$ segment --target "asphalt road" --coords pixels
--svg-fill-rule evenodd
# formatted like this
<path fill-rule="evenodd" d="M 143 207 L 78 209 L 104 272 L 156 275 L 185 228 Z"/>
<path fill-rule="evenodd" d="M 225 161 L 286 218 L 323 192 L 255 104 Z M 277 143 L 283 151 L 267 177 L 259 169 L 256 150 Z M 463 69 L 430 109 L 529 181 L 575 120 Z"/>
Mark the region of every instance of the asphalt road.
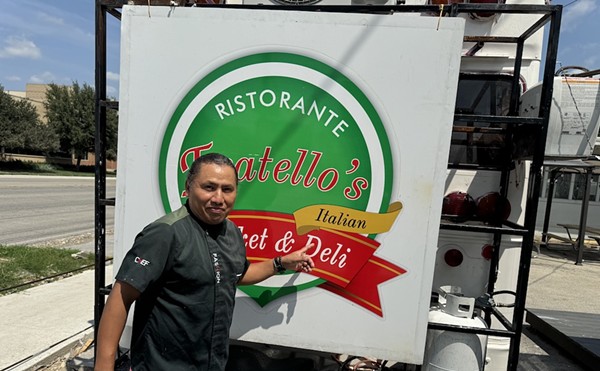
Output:
<path fill-rule="evenodd" d="M 67 177 L 12 175 L 0 175 L 0 244 L 9 245 L 17 244 L 40 245 L 60 244 L 60 241 L 71 243 L 84 242 L 93 238 L 95 213 L 94 208 L 94 177 Z M 106 210 L 106 224 L 107 232 L 112 229 L 114 222 L 114 207 L 108 206 Z M 116 180 L 112 178 L 107 178 L 106 189 L 106 197 L 114 197 Z"/>

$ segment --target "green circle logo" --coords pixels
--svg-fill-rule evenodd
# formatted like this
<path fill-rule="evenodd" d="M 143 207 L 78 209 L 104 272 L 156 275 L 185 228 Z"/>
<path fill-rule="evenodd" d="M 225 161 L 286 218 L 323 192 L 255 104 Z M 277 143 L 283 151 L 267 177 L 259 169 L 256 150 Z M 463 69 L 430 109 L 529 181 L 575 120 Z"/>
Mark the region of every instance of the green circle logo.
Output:
<path fill-rule="evenodd" d="M 348 77 L 330 65 L 306 56 L 290 53 L 258 53 L 239 58 L 214 68 L 196 83 L 176 107 L 163 137 L 159 162 L 159 186 L 165 212 L 171 212 L 185 202 L 185 183 L 188 167 L 201 153 L 218 152 L 228 155 L 236 165 L 240 179 L 240 189 L 235 210 L 258 210 L 289 214 L 307 205 L 327 204 L 374 212 L 386 211 L 390 200 L 393 180 L 391 151 L 382 119 L 364 92 Z"/>

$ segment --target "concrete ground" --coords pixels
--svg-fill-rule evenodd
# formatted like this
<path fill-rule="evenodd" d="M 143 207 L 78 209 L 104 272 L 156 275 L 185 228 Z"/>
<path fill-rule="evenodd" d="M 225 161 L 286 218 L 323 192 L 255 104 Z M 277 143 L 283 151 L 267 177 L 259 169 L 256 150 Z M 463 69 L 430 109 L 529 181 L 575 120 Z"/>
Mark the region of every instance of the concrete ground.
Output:
<path fill-rule="evenodd" d="M 4 371 L 23 370 L 41 370 L 45 364 L 51 364 L 55 359 L 68 353 L 72 347 L 85 337 L 93 334 L 94 288 L 94 270 L 89 270 L 67 278 L 34 287 L 24 291 L 0 297 L 0 370 Z M 107 277 L 112 277 L 112 266 L 108 266 L 106 272 Z"/>
<path fill-rule="evenodd" d="M 590 313 L 600 315 L 600 298 L 598 289 L 600 273 L 600 251 L 595 243 L 591 243 L 592 248 L 585 248 L 582 265 L 575 265 L 576 253 L 569 245 L 551 244 L 548 248 L 542 247 L 539 255 L 535 253 L 531 263 L 526 308 L 537 309 L 547 309 L 572 312 Z M 586 370 L 580 364 L 555 346 L 552 342 L 533 331 L 525 324 L 521 345 L 519 369 L 524 370 Z"/>
<path fill-rule="evenodd" d="M 19 293 L 0 297 L 0 371 L 33 370 L 56 371 L 60 370 L 89 369 L 93 355 L 93 345 L 90 340 L 93 336 L 93 290 L 94 274 L 92 270 L 58 281 L 35 287 Z M 549 309 L 600 314 L 600 301 L 598 297 L 598 277 L 600 273 L 600 254 L 597 249 L 586 249 L 583 265 L 574 265 L 575 253 L 569 246 L 551 245 L 550 249 L 542 247 L 540 254 L 535 253 L 532 260 L 527 300 L 527 308 Z M 519 362 L 519 370 L 585 370 L 576 361 L 556 347 L 553 343 L 532 331 L 525 323 Z M 107 269 L 107 277 L 112 277 L 110 265 Z"/>

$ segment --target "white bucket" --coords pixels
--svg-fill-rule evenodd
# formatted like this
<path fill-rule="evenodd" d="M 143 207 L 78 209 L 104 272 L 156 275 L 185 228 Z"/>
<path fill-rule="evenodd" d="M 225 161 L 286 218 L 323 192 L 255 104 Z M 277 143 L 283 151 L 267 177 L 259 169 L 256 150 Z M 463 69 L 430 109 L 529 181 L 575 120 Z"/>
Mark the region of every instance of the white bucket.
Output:
<path fill-rule="evenodd" d="M 489 335 L 487 345 L 486 362 L 485 371 L 504 371 L 507 369 L 509 354 L 510 342 L 510 338 L 506 337 L 490 336 Z"/>

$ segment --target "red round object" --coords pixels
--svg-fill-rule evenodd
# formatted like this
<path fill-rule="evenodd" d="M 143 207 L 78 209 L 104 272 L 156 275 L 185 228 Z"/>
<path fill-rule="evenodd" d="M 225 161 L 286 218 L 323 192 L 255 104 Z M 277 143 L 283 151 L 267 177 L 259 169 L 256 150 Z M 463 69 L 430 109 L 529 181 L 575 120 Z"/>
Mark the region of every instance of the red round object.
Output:
<path fill-rule="evenodd" d="M 460 265 L 463 261 L 463 255 L 461 251 L 457 249 L 449 249 L 444 255 L 444 260 L 446 264 L 452 267 L 456 267 Z"/>
<path fill-rule="evenodd" d="M 499 223 L 508 220 L 511 212 L 511 206 L 508 200 L 497 192 L 490 192 L 479 197 L 476 202 L 476 216 L 484 222 L 493 223 Z"/>
<path fill-rule="evenodd" d="M 448 193 L 443 199 L 442 214 L 456 218 L 460 220 L 466 220 L 470 218 L 474 215 L 476 206 L 475 201 L 468 193 L 459 191 Z"/>
<path fill-rule="evenodd" d="M 493 256 L 493 252 L 494 248 L 493 245 L 487 244 L 483 246 L 481 252 L 481 256 L 486 260 L 491 260 Z"/>

